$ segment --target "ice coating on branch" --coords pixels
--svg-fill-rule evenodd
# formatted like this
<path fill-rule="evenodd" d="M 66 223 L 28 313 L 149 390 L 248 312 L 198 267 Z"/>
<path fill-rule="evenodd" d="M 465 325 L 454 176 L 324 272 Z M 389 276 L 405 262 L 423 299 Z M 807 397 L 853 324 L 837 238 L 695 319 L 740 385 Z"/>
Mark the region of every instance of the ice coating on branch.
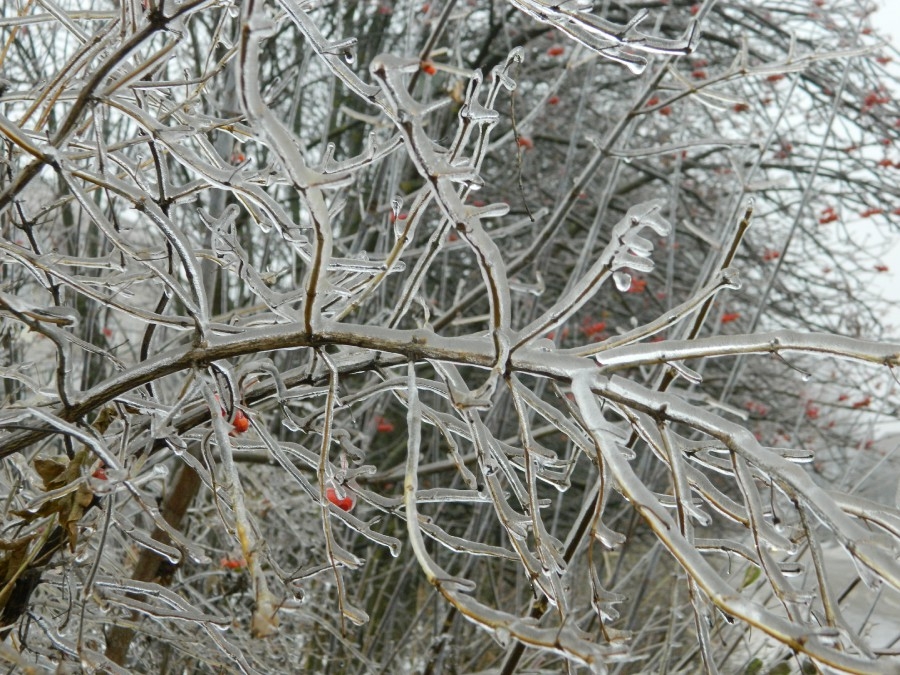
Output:
<path fill-rule="evenodd" d="M 514 91 L 517 87 L 515 80 L 508 74 L 513 65 L 522 63 L 524 59 L 524 49 L 520 46 L 512 49 L 507 56 L 506 60 L 502 66 L 495 66 L 492 70 L 492 75 L 509 91 Z"/>
<path fill-rule="evenodd" d="M 741 593 L 737 593 L 706 561 L 695 544 L 681 534 L 659 500 L 638 477 L 602 431 L 604 420 L 594 389 L 606 391 L 617 382 L 635 391 L 640 387 L 623 383 L 618 378 L 607 380 L 587 371 L 573 379 L 572 390 L 581 413 L 620 490 L 711 601 L 724 613 L 741 619 L 784 641 L 794 639 L 803 643 L 806 654 L 832 663 L 840 661 L 843 668 L 851 672 L 856 668 L 865 668 L 864 672 L 872 672 L 871 661 L 843 656 L 816 637 L 811 637 L 807 626 L 800 621 L 787 620 Z M 896 564 L 861 538 L 854 537 L 855 545 L 847 547 L 852 559 L 858 567 L 858 574 L 868 581 L 877 581 L 877 577 L 891 580 L 896 585 Z M 823 500 L 808 501 L 816 489 L 808 484 L 802 487 L 804 507 L 819 510 L 820 518 L 831 527 L 858 527 L 849 522 L 845 515 L 832 512 L 833 521 L 823 513 Z M 697 410 L 694 414 L 695 424 L 705 426 L 701 418 L 727 426 L 724 420 Z M 776 565 L 765 568 L 771 583 L 776 583 L 773 575 L 783 576 Z M 744 452 L 753 444 L 753 436 L 747 432 L 740 442 Z M 782 471 L 795 474 L 793 479 L 803 481 L 795 467 L 780 465 Z M 797 603 L 802 599 L 796 592 L 790 592 L 789 603 Z M 767 549 L 758 549 L 763 557 L 771 560 L 771 555 Z M 770 476 L 777 474 L 772 466 L 765 471 Z M 674 397 L 666 396 L 667 401 L 676 401 Z M 648 392 L 650 398 L 657 392 Z M 753 559 L 756 555 L 747 549 Z M 876 568 L 879 575 L 871 574 Z"/>
<path fill-rule="evenodd" d="M 658 236 L 666 236 L 670 231 L 671 225 L 661 216 L 660 212 L 664 204 L 663 200 L 653 200 L 632 207 L 620 221 L 614 227 L 611 234 L 611 241 L 618 244 L 614 258 L 613 269 L 628 267 L 637 271 L 648 272 L 652 270 L 653 266 L 652 262 L 648 260 L 653 248 L 652 243 L 641 235 L 641 230 L 646 227 L 651 228 Z"/>
<path fill-rule="evenodd" d="M 624 292 L 631 288 L 632 276 L 626 269 L 649 274 L 655 266 L 649 257 L 652 251 L 652 243 L 640 233 L 645 227 L 664 237 L 670 230 L 670 224 L 662 217 L 660 212 L 664 204 L 662 200 L 652 200 L 631 207 L 612 229 L 609 243 L 581 279 L 573 285 L 540 317 L 521 330 L 515 344 L 515 348 L 550 331 L 554 330 L 590 301 L 605 282 L 611 277 L 617 289 Z"/>
<path fill-rule="evenodd" d="M 418 62 L 390 54 L 379 54 L 371 63 L 370 72 L 381 87 L 388 105 L 397 117 L 397 129 L 407 146 L 410 158 L 420 176 L 425 180 L 443 218 L 455 228 L 460 238 L 468 244 L 474 253 L 486 289 L 490 307 L 489 322 L 495 354 L 495 362 L 488 380 L 478 389 L 472 392 L 471 401 L 487 400 L 495 387 L 508 353 L 510 338 L 510 292 L 503 255 L 495 242 L 485 230 L 477 213 L 468 211 L 454 183 L 463 182 L 468 189 L 481 184 L 477 163 L 454 164 L 448 152 L 432 141 L 425 130 L 423 117 L 433 108 L 418 103 L 407 91 L 405 75 L 418 69 Z M 507 66 L 521 58 L 520 50 L 513 50 L 507 60 Z M 513 87 L 505 71 L 499 75 L 509 80 L 504 86 Z"/>
<path fill-rule="evenodd" d="M 691 22 L 687 39 L 673 40 L 655 38 L 637 31 L 637 26 L 650 14 L 645 8 L 640 10 L 625 24 L 615 24 L 592 13 L 593 3 L 583 0 L 570 0 L 559 4 L 536 0 L 510 0 L 512 5 L 538 21 L 551 24 L 599 55 L 622 64 L 635 74 L 642 74 L 648 62 L 646 58 L 636 52 L 655 54 L 685 54 L 691 51 L 697 38 L 696 24 Z"/>
<path fill-rule="evenodd" d="M 202 19 L 180 18 L 167 26 L 197 40 L 190 55 L 198 55 L 208 28 L 236 49 L 217 49 L 206 64 L 173 60 L 163 70 L 154 67 L 149 43 L 129 51 L 96 94 L 75 101 L 85 123 L 60 143 L 47 140 L 61 121 L 48 115 L 67 108 L 90 82 L 92 67 L 83 76 L 5 93 L 28 134 L 7 134 L 10 179 L 31 161 L 26 148 L 38 144 L 72 197 L 23 216 L 51 246 L 42 253 L 8 241 L 0 254 L 3 264 L 35 277 L 19 292 L 14 278 L 5 290 L 46 337 L 63 341 L 54 384 L 51 346 L 0 368 L 12 387 L 25 387 L 45 400 L 16 398 L 55 419 L 39 418 L 35 412 L 0 411 L 2 443 L 87 444 L 98 459 L 76 478 L 102 502 L 80 525 L 80 546 L 73 556 L 43 564 L 44 588 L 62 590 L 100 570 L 96 594 L 85 584 L 80 599 L 45 592 L 23 621 L 37 668 L 56 656 L 46 647 L 77 657 L 88 670 L 108 669 L 88 646 L 103 642 L 109 607 L 145 615 L 142 655 L 157 658 L 152 646 L 169 639 L 173 656 L 253 673 L 297 637 L 290 629 L 265 641 L 249 637 L 273 634 L 276 610 L 303 626 L 312 612 L 332 638 L 310 637 L 310 653 L 323 644 L 322 669 L 342 661 L 354 643 L 341 633 L 347 621 L 365 620 L 348 598 L 373 614 L 374 625 L 354 635 L 375 636 L 357 667 L 361 672 L 378 672 L 378 658 L 406 665 L 423 653 L 405 641 L 382 649 L 394 612 L 371 611 L 369 588 L 357 582 L 381 578 L 383 554 L 370 543 L 400 555 L 405 526 L 428 541 L 392 568 L 423 576 L 443 606 L 422 604 L 423 618 L 450 605 L 504 644 L 524 646 L 525 660 L 517 668 L 585 661 L 594 671 L 615 667 L 614 646 L 627 636 L 606 624 L 617 619 L 613 596 L 602 587 L 623 588 L 606 562 L 635 557 L 653 545 L 653 562 L 673 582 L 671 612 L 654 614 L 659 620 L 635 641 L 655 664 L 675 661 L 642 648 L 664 621 L 671 621 L 673 656 L 693 649 L 694 632 L 711 629 L 717 644 L 738 617 L 795 651 L 824 655 L 822 670 L 861 656 L 880 659 L 864 647 L 856 647 L 852 628 L 816 628 L 816 622 L 835 623 L 822 606 L 828 603 L 826 576 L 803 558 L 805 588 L 792 589 L 780 579 L 800 572 L 799 562 L 777 558 L 769 543 L 793 551 L 803 545 L 795 512 L 809 510 L 816 534 L 844 527 L 828 509 L 813 510 L 830 496 L 856 524 L 841 535 L 845 551 L 876 584 L 882 569 L 891 571 L 878 554 L 898 552 L 881 541 L 900 532 L 895 513 L 858 499 L 816 491 L 779 465 L 813 458 L 799 450 L 753 446 L 751 440 L 720 420 L 700 414 L 713 411 L 731 421 L 726 405 L 683 395 L 720 356 L 776 354 L 788 349 L 886 365 L 897 358 L 871 344 L 732 335 L 636 344 L 688 319 L 717 291 L 735 285 L 727 273 L 694 291 L 690 300 L 672 307 L 678 292 L 655 303 L 651 293 L 620 298 L 615 289 L 642 291 L 640 275 L 652 271 L 653 227 L 611 227 L 630 204 L 610 179 L 602 205 L 584 202 L 597 226 L 568 229 L 567 250 L 545 286 L 536 272 L 546 237 L 560 236 L 571 225 L 568 200 L 599 185 L 598 177 L 616 156 L 646 176 L 639 193 L 673 189 L 667 197 L 689 214 L 698 196 L 685 185 L 645 168 L 696 143 L 659 144 L 672 118 L 623 89 L 638 111 L 609 89 L 588 114 L 621 111 L 622 131 L 594 141 L 582 135 L 587 120 L 552 94 L 574 91 L 568 79 L 575 67 L 586 85 L 604 81 L 608 65 L 586 47 L 558 48 L 572 58 L 550 60 L 537 53 L 540 68 L 518 69 L 519 48 L 490 74 L 468 74 L 461 65 L 480 36 L 462 3 L 413 12 L 389 2 L 362 4 L 337 28 L 331 6 L 296 0 L 246 0 L 247 25 L 229 21 L 242 7 L 207 2 L 156 3 L 141 17 L 136 0 L 123 4 L 141 30 L 191 6 Z M 516 149 L 488 144 L 491 131 L 512 107 L 507 95 L 521 75 L 542 77 L 545 65 L 566 65 L 544 96 L 547 81 L 520 81 L 521 127 L 556 111 L 549 127 L 573 122 L 565 184 L 550 218 L 534 210 L 535 226 L 518 217 L 486 228 L 486 219 L 506 216 L 506 204 L 482 204 L 471 193 L 484 183 L 490 200 L 514 197 L 493 173 Z M 578 32 L 602 54 L 628 60 L 632 51 L 654 50 L 637 32 L 648 13 L 638 3 L 525 2 L 548 10 L 539 20 L 566 28 L 559 40 Z M 130 211 L 147 199 L 161 209 L 196 252 L 203 286 L 211 296 L 208 341 L 191 339 L 192 314 L 204 314 L 189 277 L 192 264 L 180 264 L 161 237 L 131 238 L 145 217 Z M 357 59 L 353 39 L 343 39 L 358 18 L 391 28 L 364 36 L 366 60 L 380 48 L 411 56 L 434 29 L 427 57 L 441 60 L 435 78 L 414 58 L 394 78 L 390 95 L 379 85 L 362 83 L 368 64 L 347 65 Z M 614 330 L 613 338 L 573 348 L 582 336 L 557 329 L 575 311 L 640 308 L 643 321 L 655 307 L 668 307 L 655 321 L 618 333 L 621 311 L 603 317 Z M 183 563 L 186 553 L 202 568 L 176 570 L 177 597 L 158 594 L 165 584 L 102 585 L 105 573 L 120 577 L 138 570 L 123 543 L 141 556 Z M 177 481 L 183 468 L 200 477 L 201 497 L 189 509 L 181 536 L 163 517 L 167 497 L 180 495 Z M 448 665 L 462 650 L 456 636 L 470 637 L 478 650 L 479 633 L 461 622 L 432 624 L 436 657 Z M 649 387 L 624 388 L 601 378 L 612 371 L 639 382 L 663 368 L 689 381 L 673 381 L 670 397 Z M 54 502 L 29 486 L 18 496 L 15 483 L 28 474 L 28 457 L 7 457 L 10 503 Z M 532 152 L 523 166 L 523 198 L 554 169 L 553 157 Z M 735 80 L 684 92 L 662 80 L 652 83 L 667 98 L 707 99 Z M 319 488 L 332 481 L 359 500 L 353 513 L 330 506 Z M 113 403 L 126 418 L 108 432 L 93 432 L 95 406 Z M 690 20 L 687 5 L 651 9 L 666 33 Z M 55 230 L 54 210 L 70 211 L 95 244 Z M 516 593 L 493 598 L 484 568 L 503 567 L 497 591 L 515 574 Z M 201 388 L 217 389 L 229 412 L 192 408 Z M 570 380 L 588 372 L 596 410 L 583 400 L 571 401 Z M 225 604 L 247 610 L 241 615 L 227 611 L 211 642 L 196 639 Z M 720 542 L 694 537 L 709 518 L 729 522 Z M 634 541 L 617 516 L 643 518 L 646 536 Z M 239 103 L 229 80 L 237 70 L 252 92 Z M 753 565 L 760 584 L 745 591 L 738 565 Z M 776 592 L 800 610 L 779 624 Z M 72 323 L 54 307 L 74 299 L 82 321 Z M 713 258 L 722 239 L 704 228 L 697 231 Z M 697 288 L 697 281 L 673 266 L 675 289 Z M 433 100 L 461 105 L 456 119 L 451 110 L 429 117 Z M 594 545 L 590 595 L 585 587 L 583 556 Z M 249 433 L 235 433 L 235 409 L 254 420 Z M 626 606 L 626 622 L 647 616 L 640 599 Z M 448 386 L 435 363 L 458 369 L 461 381 Z M 540 620 L 518 618 L 534 612 L 529 586 L 547 611 Z M 300 578 L 310 603 L 300 608 L 290 594 Z M 90 37 L 80 29 L 92 19 L 73 14 L 71 37 Z M 476 391 L 470 381 L 491 369 L 501 375 Z M 256 44 L 266 37 L 261 68 L 251 67 Z M 273 114 L 288 133 L 246 111 Z M 47 284 L 64 286 L 63 303 L 48 296 Z M 127 469 L 94 469 L 107 455 Z M 256 593 L 218 593 L 225 582 Z M 529 326 L 516 336 L 507 325 L 511 317 Z M 17 111 L 35 98 L 31 122 Z M 409 472 L 417 490 L 402 490 L 399 482 Z M 109 516 L 112 536 L 104 542 L 101 518 Z M 129 36 L 129 27 L 113 23 L 103 29 Z M 386 205 L 397 191 L 406 194 L 406 204 Z M 171 33 L 156 42 L 182 50 Z M 747 465 L 739 487 L 734 457 Z M 726 175 L 701 187 L 709 197 Z M 103 59 L 115 54 L 113 44 L 95 52 Z M 217 565 L 224 542 L 230 566 Z M 168 481 L 155 476 L 158 468 L 173 469 Z M 267 578 L 275 593 L 255 592 Z M 149 533 L 158 528 L 168 539 L 158 543 Z M 323 239 L 334 231 L 334 256 Z M 605 26 L 598 16 L 626 17 Z M 581 501 L 585 520 L 571 521 Z M 358 181 L 335 195 L 324 190 Z M 503 294 L 514 278 L 512 304 Z M 699 562 L 715 553 L 713 570 Z M 206 211 L 182 207 L 195 199 Z"/>

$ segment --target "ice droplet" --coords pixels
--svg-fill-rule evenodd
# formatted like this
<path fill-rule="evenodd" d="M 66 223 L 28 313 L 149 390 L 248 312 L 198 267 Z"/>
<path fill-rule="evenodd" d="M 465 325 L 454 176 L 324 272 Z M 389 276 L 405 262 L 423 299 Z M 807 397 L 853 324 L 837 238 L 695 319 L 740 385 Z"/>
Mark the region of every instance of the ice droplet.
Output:
<path fill-rule="evenodd" d="M 358 626 L 367 623 L 369 619 L 368 614 L 361 609 L 351 605 L 349 603 L 345 603 L 343 607 L 343 615 L 352 623 Z"/>
<path fill-rule="evenodd" d="M 872 591 L 876 591 L 880 588 L 882 581 L 880 577 L 854 555 L 850 553 L 851 560 L 861 581 Z"/>
<path fill-rule="evenodd" d="M 811 632 L 816 637 L 826 646 L 833 649 L 840 645 L 841 632 L 837 629 L 832 627 L 823 627 Z"/>
<path fill-rule="evenodd" d="M 510 51 L 507 57 L 507 64 L 514 63 L 520 63 L 524 61 L 524 50 L 522 46 L 517 46 Z"/>
<path fill-rule="evenodd" d="M 290 416 L 286 416 L 281 418 L 281 423 L 288 431 L 295 432 L 299 431 L 301 427 L 293 421 L 293 420 Z"/>
<path fill-rule="evenodd" d="M 785 577 L 798 576 L 803 573 L 804 569 L 800 563 L 796 562 L 781 562 L 779 565 L 780 570 Z"/>
<path fill-rule="evenodd" d="M 91 492 L 98 496 L 104 496 L 113 493 L 116 488 L 116 483 L 110 480 L 91 477 L 88 477 L 88 485 Z"/>
<path fill-rule="evenodd" d="M 613 272 L 613 279 L 616 286 L 619 291 L 624 292 L 628 291 L 631 286 L 632 278 L 629 273 L 620 271 Z"/>
<path fill-rule="evenodd" d="M 734 290 L 740 290 L 742 283 L 739 271 L 729 267 L 722 271 L 721 274 L 725 287 Z"/>
<path fill-rule="evenodd" d="M 403 205 L 403 198 L 398 195 L 391 198 L 391 210 L 396 220 L 399 216 Z"/>
<path fill-rule="evenodd" d="M 506 628 L 501 626 L 501 627 L 496 628 L 493 635 L 495 639 L 501 647 L 506 648 L 510 644 L 511 638 L 510 631 Z"/>

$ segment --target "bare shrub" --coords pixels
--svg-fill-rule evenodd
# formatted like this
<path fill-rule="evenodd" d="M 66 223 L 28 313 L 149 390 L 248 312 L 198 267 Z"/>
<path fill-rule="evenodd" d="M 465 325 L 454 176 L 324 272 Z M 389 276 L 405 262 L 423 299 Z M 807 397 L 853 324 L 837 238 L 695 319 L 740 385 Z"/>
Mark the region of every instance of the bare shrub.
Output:
<path fill-rule="evenodd" d="M 900 345 L 885 341 L 876 281 L 890 272 L 884 257 L 898 207 L 897 111 L 884 69 L 892 52 L 868 29 L 867 2 L 662 2 L 562 3 L 527 0 L 432 3 L 163 0 L 81 3 L 18 0 L 0 7 L 0 136 L 3 146 L 0 186 L 0 445 L 5 493 L 0 559 L 1 656 L 13 666 L 108 672 L 596 672 L 797 671 L 896 672 L 899 524 L 896 457 L 870 446 L 896 403 L 893 387 Z"/>

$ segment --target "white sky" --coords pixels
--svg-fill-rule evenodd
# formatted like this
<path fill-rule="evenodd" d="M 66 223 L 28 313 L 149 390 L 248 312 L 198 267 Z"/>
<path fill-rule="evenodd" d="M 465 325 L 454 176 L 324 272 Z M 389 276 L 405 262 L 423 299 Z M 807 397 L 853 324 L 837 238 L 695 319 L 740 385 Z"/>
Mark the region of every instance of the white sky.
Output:
<path fill-rule="evenodd" d="M 896 46 L 900 40 L 900 0 L 881 0 L 879 12 L 876 16 L 875 25 L 895 37 L 893 41 Z"/>
<path fill-rule="evenodd" d="M 890 38 L 894 47 L 900 46 L 900 0 L 879 0 L 880 8 L 874 17 L 872 23 L 875 28 Z M 886 283 L 885 296 L 895 301 L 895 307 L 900 304 L 900 237 L 897 237 L 891 254 L 885 257 L 890 267 L 889 278 L 883 279 Z M 893 335 L 898 336 L 900 332 L 898 315 L 900 312 L 895 311 L 888 321 L 894 326 Z M 895 92 L 894 97 L 900 97 L 900 92 Z"/>

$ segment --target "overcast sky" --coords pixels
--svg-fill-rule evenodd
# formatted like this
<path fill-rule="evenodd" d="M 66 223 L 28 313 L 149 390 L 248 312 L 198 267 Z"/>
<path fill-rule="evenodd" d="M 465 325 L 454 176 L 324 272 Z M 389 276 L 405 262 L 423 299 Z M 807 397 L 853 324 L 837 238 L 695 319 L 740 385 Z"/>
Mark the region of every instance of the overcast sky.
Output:
<path fill-rule="evenodd" d="M 900 0 L 879 0 L 880 8 L 873 21 L 875 27 L 889 36 L 894 47 L 900 47 Z M 887 285 L 885 289 L 885 296 L 900 303 L 900 240 L 893 247 L 892 254 L 889 258 L 891 268 L 890 279 L 886 279 Z M 894 312 L 889 322 L 894 326 L 893 336 L 900 336 L 900 330 L 898 318 L 899 312 Z M 900 92 L 895 92 L 895 97 L 900 97 Z"/>
<path fill-rule="evenodd" d="M 900 35 L 900 1 L 896 0 L 881 0 L 879 4 L 881 7 L 875 24 L 894 36 L 894 45 L 898 44 L 898 35 Z"/>

